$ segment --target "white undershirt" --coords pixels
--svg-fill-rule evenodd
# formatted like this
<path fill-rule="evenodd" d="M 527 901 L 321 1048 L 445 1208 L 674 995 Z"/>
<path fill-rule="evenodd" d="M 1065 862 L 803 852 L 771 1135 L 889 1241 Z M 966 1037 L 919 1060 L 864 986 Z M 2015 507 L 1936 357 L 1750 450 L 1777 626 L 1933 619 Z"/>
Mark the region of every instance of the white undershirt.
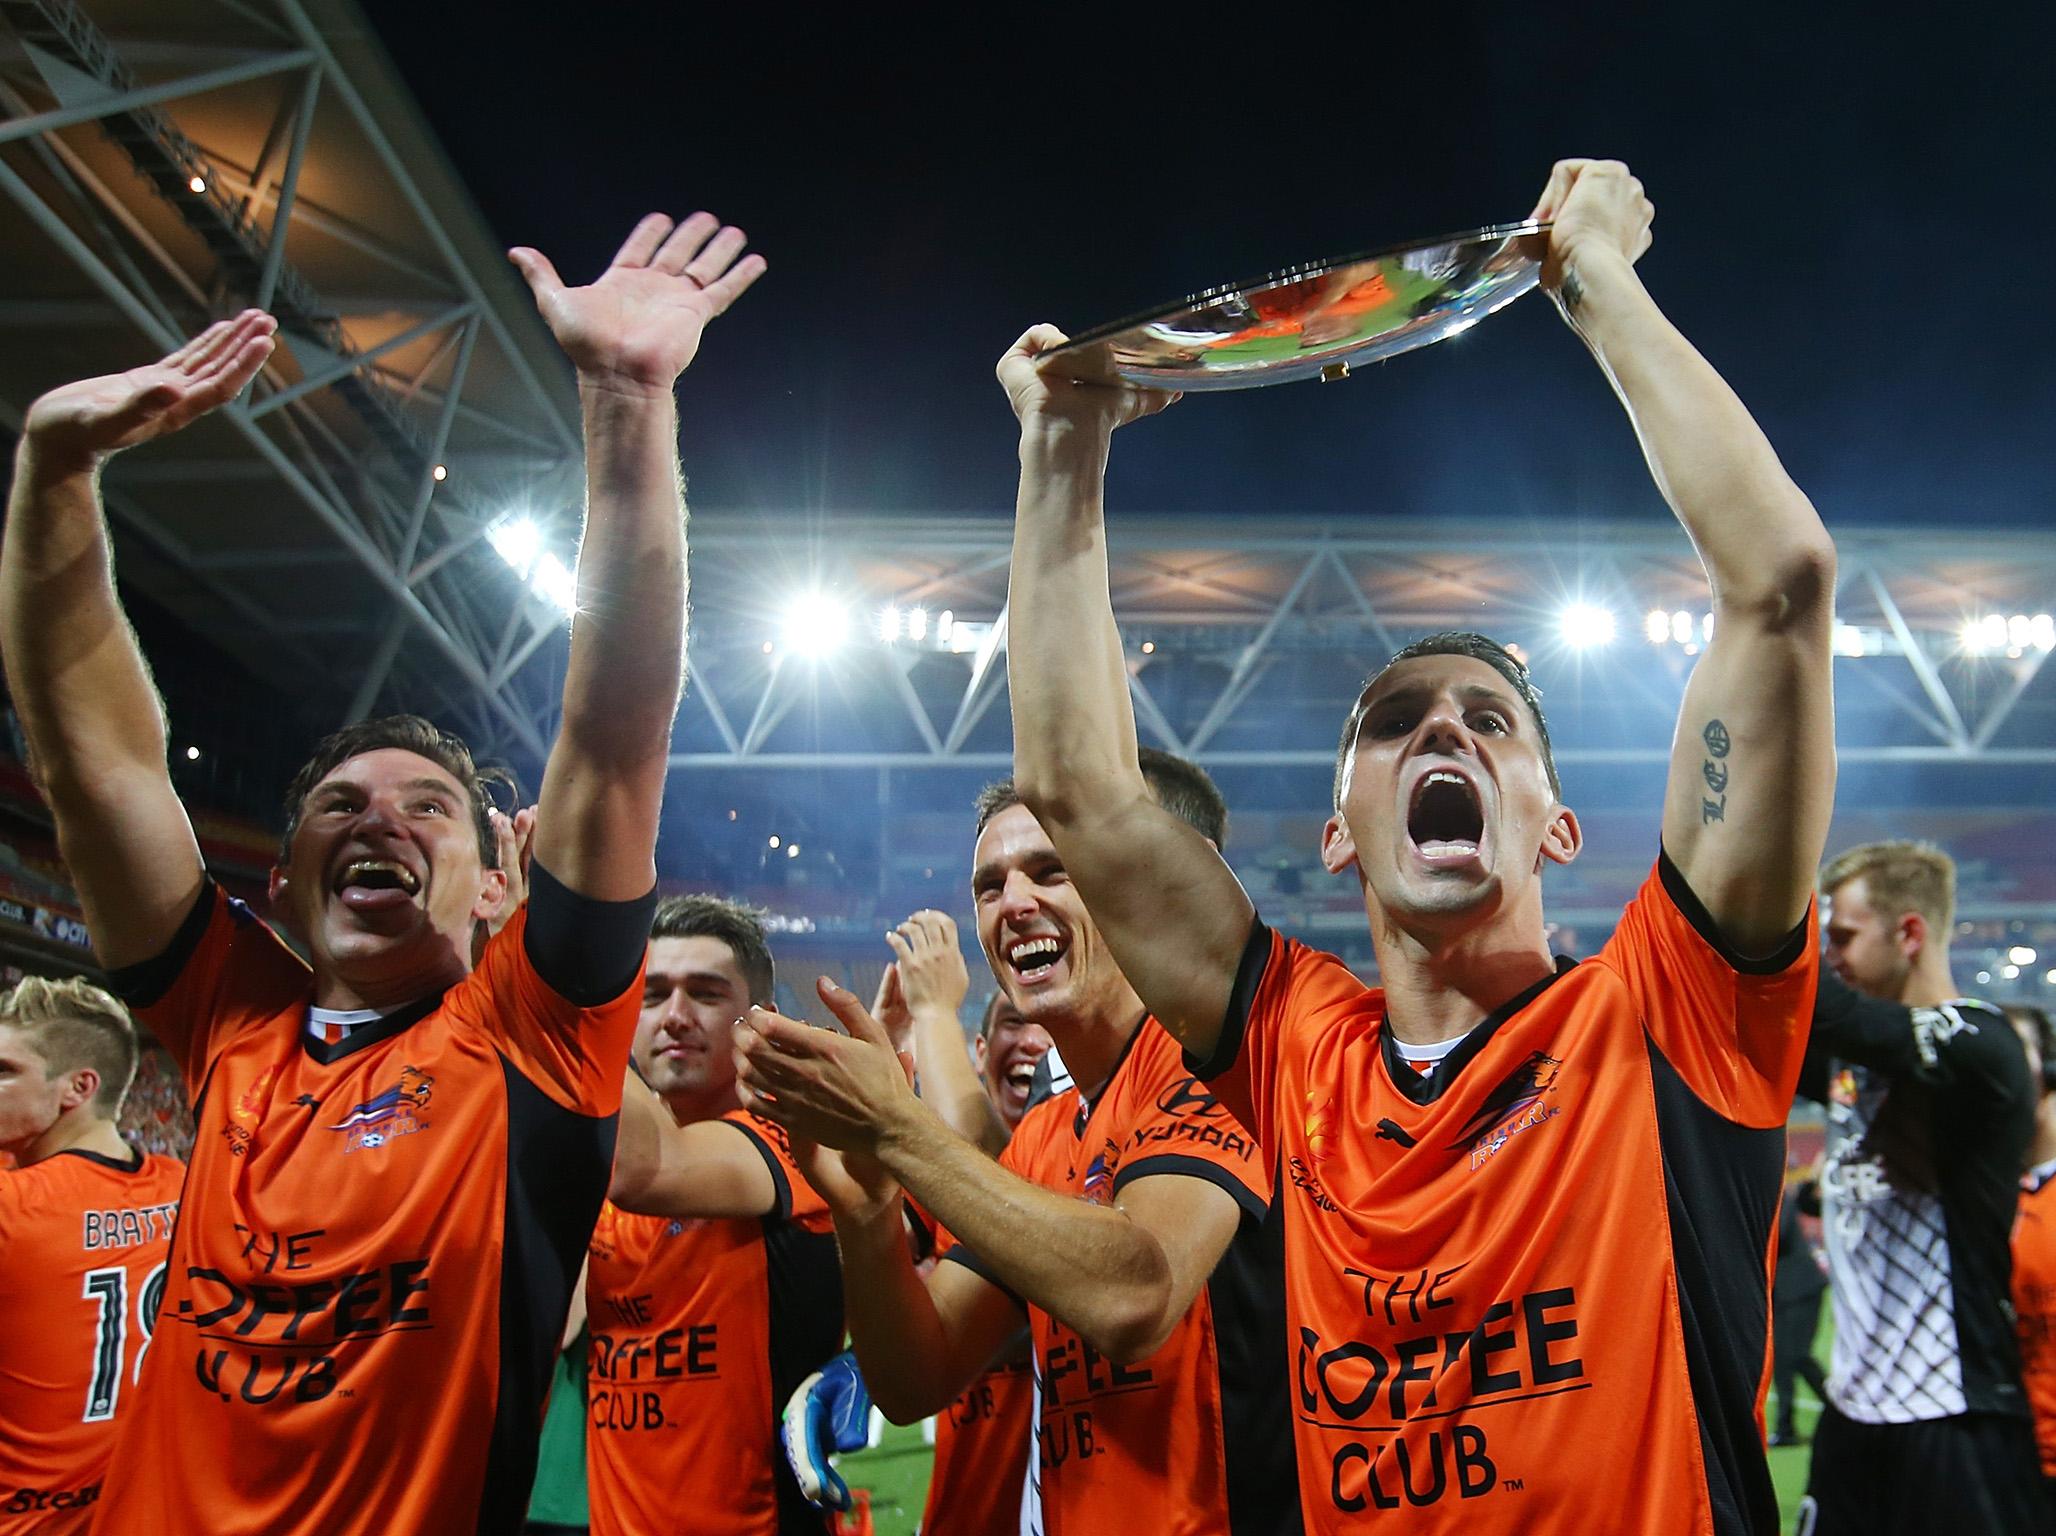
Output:
<path fill-rule="evenodd" d="M 327 1044 L 339 1043 L 357 1028 L 377 1020 L 383 1016 L 378 1010 L 368 1009 L 345 1010 L 325 1009 L 309 1005 L 305 1027 L 308 1034 L 316 1043 Z"/>
<path fill-rule="evenodd" d="M 1407 1043 L 1394 1035 L 1394 1044 L 1402 1059 L 1427 1074 L 1456 1048 L 1468 1036 L 1467 1032 L 1445 1040 L 1424 1044 Z"/>

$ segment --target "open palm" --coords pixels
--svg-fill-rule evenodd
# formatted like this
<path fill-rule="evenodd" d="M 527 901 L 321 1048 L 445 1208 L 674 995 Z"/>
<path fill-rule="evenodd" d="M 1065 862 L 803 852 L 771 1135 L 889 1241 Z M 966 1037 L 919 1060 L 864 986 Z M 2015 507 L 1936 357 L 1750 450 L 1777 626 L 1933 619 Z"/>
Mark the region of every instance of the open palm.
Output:
<path fill-rule="evenodd" d="M 546 256 L 526 247 L 508 253 L 529 283 L 543 318 L 579 372 L 594 382 L 645 392 L 668 391 L 696 355 L 705 326 L 729 307 L 767 268 L 762 256 L 744 253 L 745 234 L 703 212 L 674 225 L 667 216 L 652 213 L 639 223 L 600 278 L 587 287 L 567 288 Z"/>
<path fill-rule="evenodd" d="M 28 412 L 24 429 L 40 453 L 84 464 L 170 433 L 235 398 L 261 368 L 273 349 L 276 321 L 262 311 L 250 310 L 216 323 L 158 362 L 116 374 L 72 382 L 37 399 Z"/>

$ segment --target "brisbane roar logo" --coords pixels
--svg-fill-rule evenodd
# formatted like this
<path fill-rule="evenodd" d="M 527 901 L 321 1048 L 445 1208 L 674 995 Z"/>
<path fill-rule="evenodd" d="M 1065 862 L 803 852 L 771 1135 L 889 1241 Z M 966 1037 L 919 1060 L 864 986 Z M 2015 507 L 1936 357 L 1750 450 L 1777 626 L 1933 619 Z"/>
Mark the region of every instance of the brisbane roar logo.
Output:
<path fill-rule="evenodd" d="M 399 1085 L 354 1106 L 347 1116 L 327 1129 L 346 1135 L 345 1153 L 381 1146 L 393 1139 L 430 1128 L 422 1113 L 431 1101 L 434 1077 L 409 1064 L 401 1069 Z"/>
<path fill-rule="evenodd" d="M 1544 1104 L 1543 1099 L 1555 1092 L 1563 1062 L 1536 1050 L 1492 1089 L 1457 1134 L 1449 1150 L 1469 1150 L 1471 1169 L 1481 1167 L 1517 1136 L 1548 1122 L 1562 1112 L 1561 1104 Z"/>
<path fill-rule="evenodd" d="M 1302 1136 L 1307 1162 L 1318 1167 L 1333 1154 L 1337 1143 L 1337 1116 L 1331 1101 L 1319 1093 L 1311 1092 L 1306 1095 L 1302 1126 Z"/>

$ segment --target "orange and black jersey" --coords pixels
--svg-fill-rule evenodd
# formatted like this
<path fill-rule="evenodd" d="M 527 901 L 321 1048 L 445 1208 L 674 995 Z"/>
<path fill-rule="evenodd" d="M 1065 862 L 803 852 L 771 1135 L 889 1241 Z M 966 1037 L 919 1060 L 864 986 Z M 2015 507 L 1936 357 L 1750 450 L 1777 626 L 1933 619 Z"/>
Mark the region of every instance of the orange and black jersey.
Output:
<path fill-rule="evenodd" d="M 135 1383 L 156 1322 L 185 1165 L 167 1157 L 137 1153 L 123 1161 L 90 1151 L 72 1150 L 55 1154 L 25 1169 L 0 1172 L 0 1383 L 0 1536 L 55 1536 L 89 1529 L 119 1424 L 134 1412 Z"/>
<path fill-rule="evenodd" d="M 1272 1186 L 1253 1140 L 1181 1063 L 1175 1041 L 1152 1019 L 1143 1020 L 1096 1100 L 1088 1102 L 1074 1085 L 1029 1109 L 1000 1158 L 1001 1165 L 1033 1183 L 1105 1205 L 1136 1179 L 1168 1175 L 1202 1179 L 1226 1191 L 1242 1210 L 1239 1230 L 1206 1284 L 1160 1350 L 1133 1365 L 1115 1364 L 1087 1345 L 1074 1330 L 1039 1307 L 1027 1307 L 1040 1416 L 1032 1454 L 1046 1536 L 1093 1536 L 1130 1528 L 1140 1519 L 1161 1536 L 1248 1536 L 1300 1530 L 1279 1347 L 1283 1327 L 1280 1232 L 1268 1218 Z M 1004 1280 L 965 1245 L 943 1254 L 1004 1289 Z"/>
<path fill-rule="evenodd" d="M 529 901 L 486 947 L 476 970 L 448 990 L 320 1045 L 303 1028 L 312 989 L 308 969 L 248 908 L 209 885 L 166 956 L 116 977 L 130 1004 L 179 1061 L 196 1102 L 196 1136 L 155 1343 L 102 1497 L 102 1529 L 221 1536 L 432 1536 L 521 1530 L 546 1392 L 576 1270 L 606 1189 L 651 902 L 597 903 L 580 898 L 536 867 Z"/>
<path fill-rule="evenodd" d="M 740 1109 L 723 1118 L 761 1154 L 776 1189 L 775 1207 L 760 1219 L 694 1220 L 632 1214 L 606 1204 L 589 1243 L 587 1291 L 591 1333 L 587 1436 L 590 1515 L 594 1536 L 634 1536 L 689 1527 L 739 1536 L 822 1536 L 825 1518 L 802 1495 L 779 1446 L 778 1414 L 804 1377 L 843 1347 L 844 1323 L 839 1264 L 827 1208 L 794 1166 L 785 1130 Z"/>
<path fill-rule="evenodd" d="M 1759 1432 L 1768 1358 L 1768 1287 L 1788 1114 L 1817 974 L 1810 916 L 1775 956 L 1753 963 L 1729 951 L 1677 870 L 1663 857 L 1597 958 L 1561 968 L 1484 1019 L 1425 1077 L 1400 1061 L 1379 991 L 1362 986 L 1338 960 L 1255 925 L 1215 1055 L 1197 1067 L 1283 1172 L 1291 1393 L 1308 1530 L 1388 1529 L 1426 1536 L 1491 1529 L 1554 1536 L 1773 1533 L 1778 1517 Z"/>
<path fill-rule="evenodd" d="M 1039 1527 L 1027 1521 L 1025 1504 L 1030 1442 L 1034 1435 L 1036 1394 L 1025 1329 L 1000 1352 L 999 1361 L 980 1375 L 936 1417 L 934 1450 L 927 1498 L 919 1527 L 924 1536 L 1020 1536 Z M 922 1256 L 941 1256 L 957 1244 L 911 1197 L 906 1203 L 916 1250 Z"/>
<path fill-rule="evenodd" d="M 2024 1183 L 2012 1243 L 2012 1295 L 2024 1388 L 2032 1411 L 2041 1467 L 2045 1478 L 2056 1479 L 2056 1164 L 2044 1164 L 2033 1171 Z"/>

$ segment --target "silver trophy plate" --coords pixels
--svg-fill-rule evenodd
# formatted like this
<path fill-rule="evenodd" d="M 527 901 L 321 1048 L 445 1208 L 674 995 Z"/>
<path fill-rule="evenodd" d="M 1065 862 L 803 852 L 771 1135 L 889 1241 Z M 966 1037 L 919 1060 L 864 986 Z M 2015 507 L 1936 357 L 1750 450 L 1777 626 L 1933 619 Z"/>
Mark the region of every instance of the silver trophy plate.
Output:
<path fill-rule="evenodd" d="M 1537 286 L 1546 245 L 1546 222 L 1494 226 L 1282 270 L 1255 280 L 1216 287 L 1150 312 L 1095 328 L 1042 355 L 1041 366 L 1068 379 L 1183 391 L 1230 390 L 1278 384 L 1314 377 L 1335 381 L 1354 369 L 1453 337 Z"/>

